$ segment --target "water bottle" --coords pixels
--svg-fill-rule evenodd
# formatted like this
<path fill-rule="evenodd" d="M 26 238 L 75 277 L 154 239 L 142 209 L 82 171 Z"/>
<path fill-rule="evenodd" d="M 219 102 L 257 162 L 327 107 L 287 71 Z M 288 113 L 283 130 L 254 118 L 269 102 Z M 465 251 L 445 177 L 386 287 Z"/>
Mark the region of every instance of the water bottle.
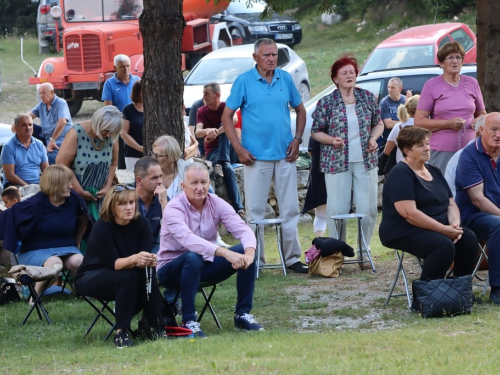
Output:
<path fill-rule="evenodd" d="M 30 295 L 30 293 L 29 289 L 27 285 L 22 285 L 21 292 L 22 295 L 22 299 L 26 300 L 29 299 Z"/>

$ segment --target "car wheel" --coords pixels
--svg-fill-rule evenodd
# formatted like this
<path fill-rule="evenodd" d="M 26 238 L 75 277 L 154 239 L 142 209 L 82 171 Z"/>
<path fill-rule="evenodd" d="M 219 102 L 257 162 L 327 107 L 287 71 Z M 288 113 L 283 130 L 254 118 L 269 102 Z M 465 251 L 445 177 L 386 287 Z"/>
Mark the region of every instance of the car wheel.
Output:
<path fill-rule="evenodd" d="M 302 99 L 303 104 L 304 103 L 310 99 L 310 91 L 309 87 L 306 82 L 301 82 L 298 88 L 299 93 Z"/>
<path fill-rule="evenodd" d="M 68 100 L 67 102 L 70 113 L 70 114 L 72 117 L 76 116 L 79 111 L 81 108 L 83 103 L 83 99 L 76 99 L 74 100 Z"/>

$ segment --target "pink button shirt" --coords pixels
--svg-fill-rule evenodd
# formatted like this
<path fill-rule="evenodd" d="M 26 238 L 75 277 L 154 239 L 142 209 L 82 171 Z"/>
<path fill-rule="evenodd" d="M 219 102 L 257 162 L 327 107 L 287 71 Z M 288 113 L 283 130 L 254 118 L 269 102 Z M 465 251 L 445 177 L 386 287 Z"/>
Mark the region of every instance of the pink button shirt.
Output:
<path fill-rule="evenodd" d="M 431 150 L 440 151 L 454 152 L 466 146 L 470 140 L 474 139 L 475 131 L 470 127 L 471 123 L 474 118 L 474 113 L 485 109 L 482 94 L 477 81 L 472 77 L 465 75 L 460 75 L 460 82 L 458 87 L 454 87 L 447 83 L 441 75 L 428 80 L 423 87 L 417 109 L 430 112 L 430 118 L 438 120 L 457 118 L 461 118 L 467 121 L 462 130 L 458 131 L 451 129 L 445 129 L 433 132 L 430 138 L 430 146 Z"/>
<path fill-rule="evenodd" d="M 170 201 L 164 209 L 160 237 L 160 249 L 157 255 L 157 270 L 167 263 L 173 260 L 187 251 L 192 251 L 202 255 L 205 261 L 213 261 L 215 251 L 219 246 L 214 243 L 217 237 L 218 224 L 222 222 L 228 231 L 240 241 L 244 248 L 256 248 L 256 239 L 254 233 L 227 202 L 213 194 L 208 194 L 201 213 L 190 204 L 184 192 L 182 192 Z"/>

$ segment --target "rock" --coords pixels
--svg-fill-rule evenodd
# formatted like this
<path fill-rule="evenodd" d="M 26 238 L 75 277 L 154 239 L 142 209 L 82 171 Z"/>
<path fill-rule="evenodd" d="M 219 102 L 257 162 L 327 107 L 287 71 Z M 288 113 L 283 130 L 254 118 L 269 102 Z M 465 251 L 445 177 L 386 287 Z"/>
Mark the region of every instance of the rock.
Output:
<path fill-rule="evenodd" d="M 307 223 L 312 222 L 313 218 L 309 214 L 305 213 L 306 214 L 301 215 L 299 221 L 301 223 Z"/>
<path fill-rule="evenodd" d="M 298 196 L 299 200 L 304 200 L 306 196 L 307 192 L 307 189 L 299 189 L 298 192 Z"/>
<path fill-rule="evenodd" d="M 338 23 L 342 20 L 342 16 L 338 14 L 334 13 L 323 13 L 321 16 L 321 22 L 325 24 L 330 25 Z"/>
<path fill-rule="evenodd" d="M 298 189 L 303 189 L 307 187 L 309 176 L 309 170 L 298 170 L 297 173 L 297 185 Z"/>
<path fill-rule="evenodd" d="M 274 207 L 275 206 L 277 205 L 277 200 L 273 198 L 269 199 L 269 204 Z"/>
<path fill-rule="evenodd" d="M 40 190 L 40 188 L 38 184 L 29 184 L 31 185 L 26 185 L 19 188 L 20 193 L 21 191 L 22 200 L 23 200 L 39 192 Z"/>
<path fill-rule="evenodd" d="M 266 219 L 275 218 L 277 217 L 277 215 L 273 208 L 270 204 L 267 204 L 266 207 L 266 212 L 265 217 Z"/>
<path fill-rule="evenodd" d="M 131 185 L 135 185 L 135 180 L 134 173 L 131 171 L 120 169 L 116 171 L 116 176 L 120 184 Z"/>

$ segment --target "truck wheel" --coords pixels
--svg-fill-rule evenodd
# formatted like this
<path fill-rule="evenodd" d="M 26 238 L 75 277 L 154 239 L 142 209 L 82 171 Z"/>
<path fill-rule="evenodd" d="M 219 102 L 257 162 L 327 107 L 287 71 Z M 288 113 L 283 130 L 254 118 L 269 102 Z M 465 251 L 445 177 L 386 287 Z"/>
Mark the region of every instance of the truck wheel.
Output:
<path fill-rule="evenodd" d="M 310 90 L 306 82 L 301 82 L 298 89 L 300 95 L 303 103 L 307 102 L 310 98 Z"/>
<path fill-rule="evenodd" d="M 81 108 L 83 103 L 83 99 L 77 99 L 68 101 L 67 102 L 69 108 L 70 114 L 72 117 L 76 116 L 79 111 Z"/>

